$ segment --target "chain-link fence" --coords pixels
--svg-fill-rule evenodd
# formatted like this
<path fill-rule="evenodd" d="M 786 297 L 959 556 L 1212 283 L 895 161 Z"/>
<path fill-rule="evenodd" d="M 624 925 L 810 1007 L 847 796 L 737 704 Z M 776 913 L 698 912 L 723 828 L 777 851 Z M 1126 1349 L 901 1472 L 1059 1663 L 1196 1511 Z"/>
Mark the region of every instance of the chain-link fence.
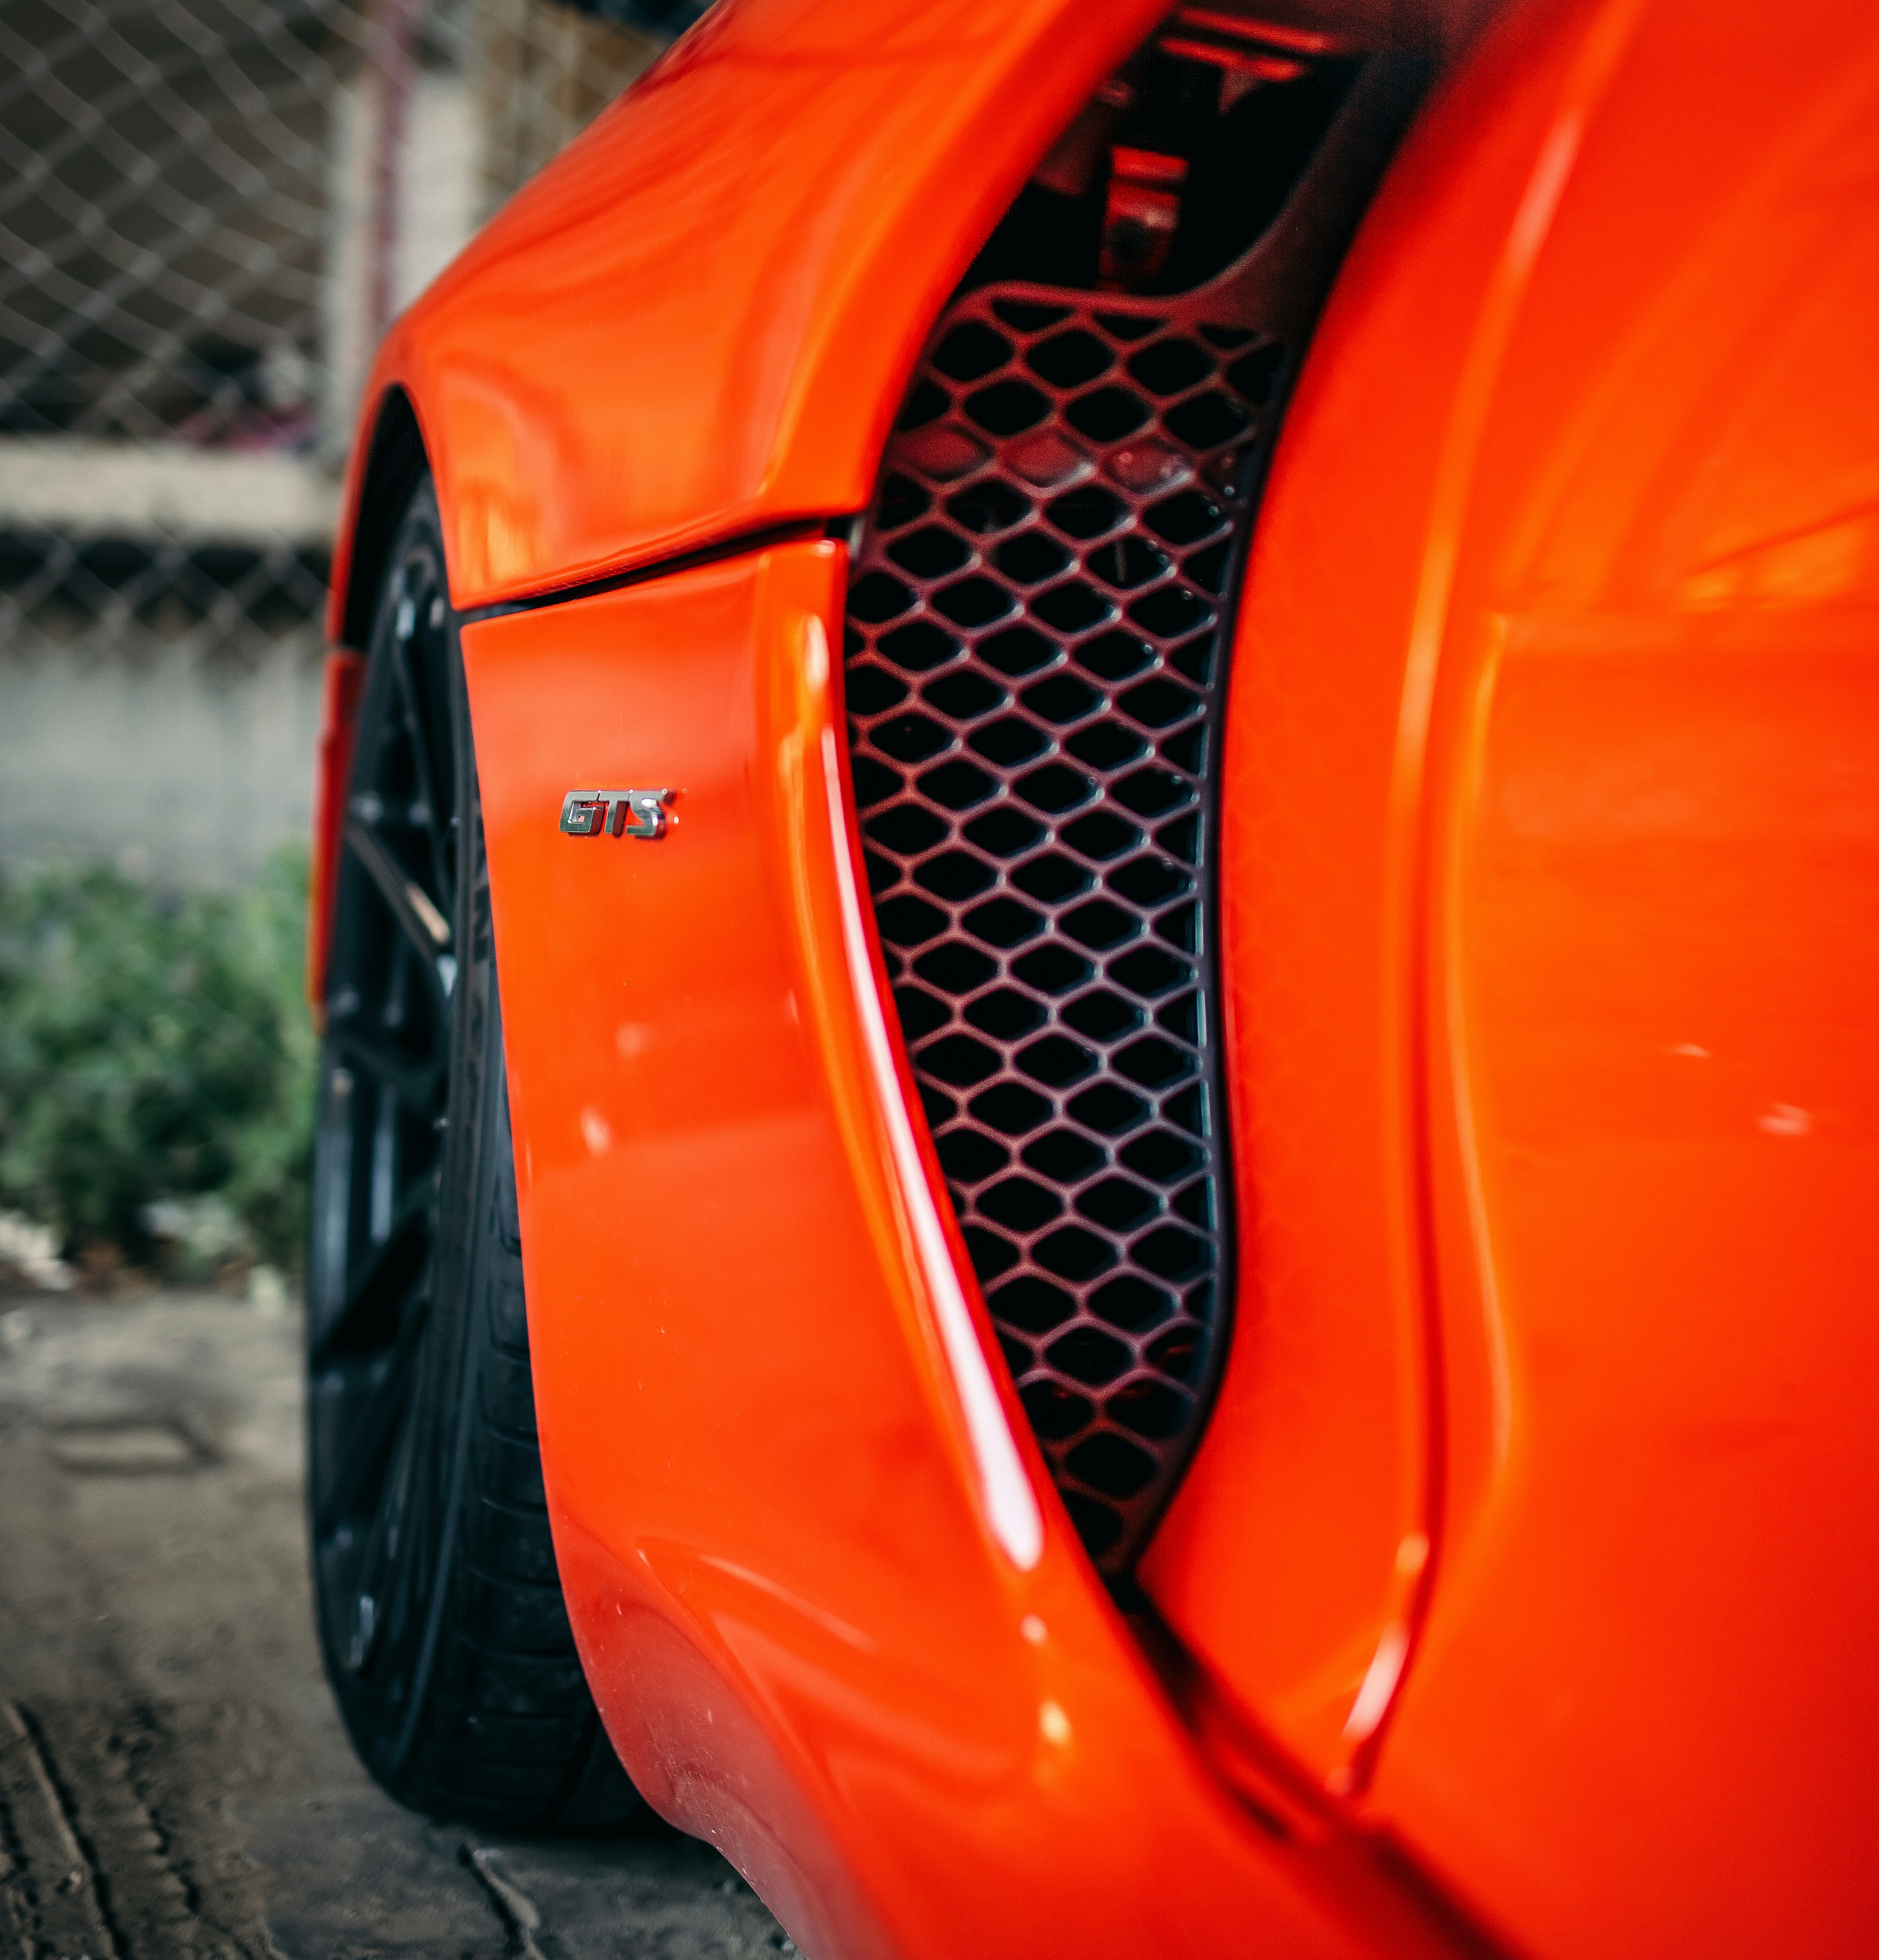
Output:
<path fill-rule="evenodd" d="M 266 1274 L 298 1264 L 311 1100 L 311 1036 L 298 997 L 301 902 L 326 580 L 341 468 L 366 369 L 382 330 L 492 211 L 612 99 L 698 10 L 687 1 L 618 0 L 632 11 L 605 18 L 550 0 L 0 0 L 0 1288 L 140 1273 Z"/>
<path fill-rule="evenodd" d="M 119 859 L 164 883 L 244 877 L 282 835 L 304 831 L 317 687 L 318 624 L 342 458 L 366 366 L 382 329 L 492 211 L 635 76 L 696 8 L 629 0 L 610 19 L 548 0 L 0 0 L 0 867 L 56 851 Z"/>

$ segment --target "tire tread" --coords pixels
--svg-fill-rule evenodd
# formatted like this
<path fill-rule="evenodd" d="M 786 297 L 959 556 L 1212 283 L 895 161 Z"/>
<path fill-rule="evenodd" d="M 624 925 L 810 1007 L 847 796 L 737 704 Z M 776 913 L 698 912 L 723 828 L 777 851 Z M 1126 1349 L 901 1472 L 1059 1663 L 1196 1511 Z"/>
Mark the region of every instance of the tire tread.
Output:
<path fill-rule="evenodd" d="M 516 1830 L 592 1831 L 619 1828 L 643 1808 L 600 1726 L 567 1619 L 555 1559 L 537 1434 L 506 1096 L 496 1096 L 502 1113 L 484 1143 L 495 1160 L 478 1268 L 481 1344 L 466 1465 L 467 1483 L 450 1580 L 452 1594 L 431 1680 L 426 1734 L 412 1752 L 411 1769 L 428 1796 L 422 1806 Z M 488 1533 L 498 1531 L 504 1553 L 491 1559 Z M 514 1643 L 522 1628 L 532 1636 L 526 1647 Z"/>
<path fill-rule="evenodd" d="M 418 1408 L 426 1505 L 412 1541 L 428 1558 L 406 1560 L 412 1577 L 386 1602 L 376 1659 L 347 1660 L 321 1609 L 321 1640 L 340 1707 L 361 1758 L 393 1796 L 422 1812 L 505 1831 L 594 1833 L 616 1829 L 646 1813 L 605 1736 L 581 1667 L 561 1589 L 546 1498 L 532 1378 L 521 1243 L 482 817 L 467 703 L 452 622 L 450 740 L 457 772 L 457 925 L 464 960 L 453 993 L 450 1100 L 432 1297 L 431 1356 Z M 397 534 L 377 607 L 373 646 L 381 645 L 396 583 L 390 571 L 412 556 L 441 565 L 444 554 L 435 495 L 427 476 L 417 484 Z"/>

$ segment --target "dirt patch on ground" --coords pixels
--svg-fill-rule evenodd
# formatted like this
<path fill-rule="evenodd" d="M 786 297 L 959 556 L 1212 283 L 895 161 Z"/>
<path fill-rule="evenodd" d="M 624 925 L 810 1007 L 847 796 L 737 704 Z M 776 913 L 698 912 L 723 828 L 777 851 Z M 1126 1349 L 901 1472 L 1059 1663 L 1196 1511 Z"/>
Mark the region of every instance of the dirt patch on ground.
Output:
<path fill-rule="evenodd" d="M 338 1726 L 314 1645 L 303 1542 L 298 1321 L 209 1294 L 162 1294 L 113 1305 L 0 1296 L 0 1956 L 29 1960 L 760 1960 L 795 1951 L 758 1900 L 709 1847 L 659 1828 L 605 1844 L 508 1841 L 430 1822 L 399 1809 L 365 1777 Z"/>

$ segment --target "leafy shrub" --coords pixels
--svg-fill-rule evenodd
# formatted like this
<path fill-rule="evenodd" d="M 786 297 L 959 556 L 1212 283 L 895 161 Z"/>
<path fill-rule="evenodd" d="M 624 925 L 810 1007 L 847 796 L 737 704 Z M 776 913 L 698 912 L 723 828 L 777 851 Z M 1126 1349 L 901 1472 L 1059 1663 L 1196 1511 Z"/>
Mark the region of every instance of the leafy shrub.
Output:
<path fill-rule="evenodd" d="M 141 1265 L 153 1252 L 148 1208 L 160 1201 L 216 1195 L 240 1222 L 258 1255 L 282 1267 L 300 1264 L 305 1229 L 315 1042 L 301 993 L 306 860 L 304 850 L 283 849 L 253 886 L 235 894 L 202 891 L 166 900 L 107 867 L 46 864 L 0 887 L 0 1200 L 56 1228 L 68 1252 L 110 1246 Z"/>

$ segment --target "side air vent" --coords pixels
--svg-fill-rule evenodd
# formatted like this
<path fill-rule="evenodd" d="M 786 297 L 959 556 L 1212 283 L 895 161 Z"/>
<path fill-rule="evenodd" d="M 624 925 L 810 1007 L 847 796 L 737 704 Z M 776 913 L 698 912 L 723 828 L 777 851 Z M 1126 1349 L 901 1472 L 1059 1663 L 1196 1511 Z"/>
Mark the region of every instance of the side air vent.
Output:
<path fill-rule="evenodd" d="M 1198 63 L 1170 29 L 1098 98 L 1097 138 L 1113 137 L 1107 180 L 1068 186 L 1073 208 L 1091 213 L 1088 286 L 986 277 L 1019 254 L 1027 233 L 1061 259 L 1065 227 L 1021 200 L 933 332 L 890 442 L 849 589 L 846 669 L 853 783 L 879 931 L 912 1066 L 969 1251 L 1025 1408 L 1088 1550 L 1112 1576 L 1130 1566 L 1194 1448 L 1224 1356 L 1230 1245 L 1214 933 L 1214 795 L 1233 592 L 1261 470 L 1306 327 L 1415 93 L 1416 75 L 1383 58 L 1314 65 L 1248 29 Z M 1186 293 L 1154 294 L 1170 259 L 1206 251 L 1180 231 L 1187 160 L 1143 144 L 1173 96 L 1208 86 L 1214 123 L 1253 120 L 1259 79 L 1315 90 L 1317 146 L 1304 146 L 1276 221 L 1227 269 Z M 1301 148 L 1295 103 L 1273 113 L 1283 141 Z"/>

